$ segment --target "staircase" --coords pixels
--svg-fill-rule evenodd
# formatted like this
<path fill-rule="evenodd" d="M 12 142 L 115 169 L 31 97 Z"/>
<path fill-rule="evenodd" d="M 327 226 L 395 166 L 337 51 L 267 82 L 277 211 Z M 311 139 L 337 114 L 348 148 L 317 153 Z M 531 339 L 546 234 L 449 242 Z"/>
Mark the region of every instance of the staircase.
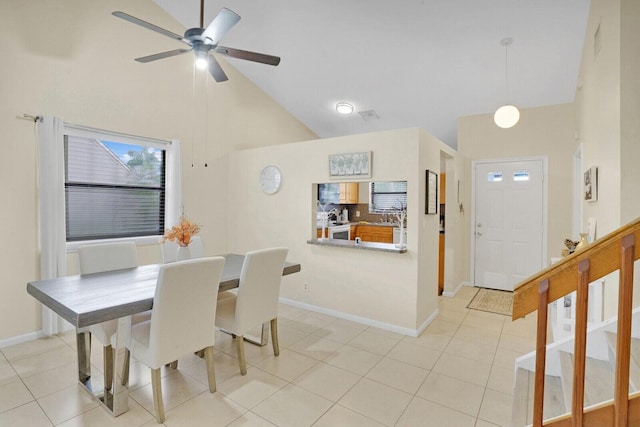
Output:
<path fill-rule="evenodd" d="M 640 241 L 640 219 L 622 227 L 582 250 L 569 256 L 518 285 L 514 293 L 513 320 L 537 310 L 536 352 L 517 359 L 512 422 L 513 427 L 533 426 L 574 427 L 588 426 L 607 427 L 640 426 L 640 309 L 632 313 L 634 263 L 640 256 L 640 248 L 636 251 L 635 241 Z M 618 316 L 588 329 L 587 312 L 589 300 L 589 284 L 619 269 Z M 547 345 L 548 317 L 548 304 L 576 290 L 576 310 L 574 335 Z"/>
<path fill-rule="evenodd" d="M 587 347 L 585 367 L 584 407 L 588 409 L 606 402 L 612 402 L 614 395 L 616 354 L 617 340 L 617 320 L 615 318 L 594 327 L 587 332 Z M 574 366 L 575 364 L 573 352 L 575 343 L 573 337 L 546 346 L 547 361 L 545 375 L 544 403 L 542 419 L 550 422 L 554 418 L 570 416 L 573 391 Z M 512 423 L 512 427 L 523 427 L 532 425 L 534 407 L 533 402 L 535 378 L 535 351 L 516 360 L 516 369 Z M 629 393 L 640 392 L 640 337 L 631 336 L 630 355 Z M 640 334 L 640 308 L 633 311 L 632 330 L 634 334 Z"/>

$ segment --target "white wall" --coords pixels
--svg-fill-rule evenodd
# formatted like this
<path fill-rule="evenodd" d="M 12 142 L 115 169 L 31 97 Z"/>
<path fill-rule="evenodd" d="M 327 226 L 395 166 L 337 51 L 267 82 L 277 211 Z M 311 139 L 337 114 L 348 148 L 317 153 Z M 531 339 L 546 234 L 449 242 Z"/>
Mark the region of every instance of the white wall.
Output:
<path fill-rule="evenodd" d="M 31 122 L 15 119 L 24 113 L 56 115 L 71 123 L 162 139 L 176 138 L 182 141 L 184 204 L 190 217 L 203 225 L 202 233 L 209 254 L 227 251 L 227 154 L 235 149 L 305 140 L 316 136 L 226 63 L 222 64 L 231 80 L 219 84 L 199 78 L 195 83 L 196 95 L 194 99 L 193 62 L 188 55 L 147 64 L 136 63 L 133 58 L 176 48 L 176 42 L 112 16 L 111 11 L 121 10 L 178 33 L 185 30 L 151 0 L 129 1 L 68 0 L 62 1 L 0 1 L 0 51 L 3 57 L 0 72 L 0 144 L 2 151 L 0 158 L 0 197 L 3 201 L 0 220 L 4 227 L 0 267 L 0 341 L 40 330 L 40 306 L 26 291 L 26 283 L 39 277 L 37 202 L 36 126 Z M 157 246 L 139 247 L 141 262 L 159 262 L 160 252 Z M 77 262 L 70 256 L 70 270 L 74 272 Z"/>
<path fill-rule="evenodd" d="M 282 245 L 290 249 L 289 259 L 301 263 L 302 272 L 284 279 L 281 296 L 303 303 L 378 322 L 383 326 L 398 328 L 407 333 L 420 327 L 437 309 L 437 277 L 438 215 L 424 215 L 425 169 L 439 171 L 440 150 L 453 151 L 438 140 L 417 129 L 408 129 L 303 142 L 234 152 L 229 157 L 229 207 L 235 220 L 228 224 L 230 235 L 229 250 L 240 253 L 257 248 Z M 373 152 L 372 177 L 362 182 L 407 180 L 408 184 L 408 252 L 404 254 L 378 252 L 310 245 L 306 243 L 316 232 L 314 183 L 328 182 L 328 154 L 368 151 Z M 281 190 L 271 197 L 260 192 L 258 179 L 261 168 L 273 163 L 281 169 L 283 182 Z"/>

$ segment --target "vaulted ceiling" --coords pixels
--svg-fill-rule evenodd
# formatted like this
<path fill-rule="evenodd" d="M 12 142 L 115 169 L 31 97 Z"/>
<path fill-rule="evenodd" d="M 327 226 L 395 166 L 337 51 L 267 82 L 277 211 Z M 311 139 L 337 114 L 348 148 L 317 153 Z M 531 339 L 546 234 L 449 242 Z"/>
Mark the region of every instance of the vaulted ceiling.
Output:
<path fill-rule="evenodd" d="M 457 119 L 462 116 L 492 112 L 507 101 L 523 108 L 571 102 L 574 98 L 590 2 L 586 0 L 262 0 L 205 0 L 205 27 L 223 6 L 231 8 L 243 19 L 224 36 L 221 45 L 277 55 L 283 59 L 277 67 L 229 58 L 229 62 L 321 138 L 409 127 L 420 127 L 453 147 L 457 147 Z M 199 26 L 200 0 L 153 0 L 183 24 L 185 28 L 166 28 L 180 34 L 187 28 Z M 350 115 L 339 115 L 334 106 L 341 101 L 351 102 L 357 111 Z M 515 40 L 508 50 L 508 61 L 501 40 L 509 36 Z M 170 60 L 188 60 L 186 56 Z M 508 62 L 508 80 L 505 75 Z"/>

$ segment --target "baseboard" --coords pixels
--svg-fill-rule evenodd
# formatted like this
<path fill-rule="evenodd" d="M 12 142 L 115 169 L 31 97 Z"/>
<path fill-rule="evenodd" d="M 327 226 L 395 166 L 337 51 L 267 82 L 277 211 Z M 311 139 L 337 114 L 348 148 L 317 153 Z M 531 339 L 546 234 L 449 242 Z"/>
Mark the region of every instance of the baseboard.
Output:
<path fill-rule="evenodd" d="M 433 314 L 429 316 L 421 326 L 417 329 L 415 337 L 419 336 L 429 325 L 436 318 L 439 313 L 439 309 L 436 309 Z"/>
<path fill-rule="evenodd" d="M 442 295 L 446 297 L 455 297 L 456 295 L 460 290 L 464 286 L 473 286 L 468 282 L 462 282 L 455 288 L 453 292 L 449 292 L 445 291 Z"/>
<path fill-rule="evenodd" d="M 30 341 L 35 340 L 41 338 L 45 336 L 41 331 L 37 331 L 26 334 L 13 337 L 1 340 L 0 341 L 0 348 L 3 348 Z"/>
<path fill-rule="evenodd" d="M 434 313 L 417 329 L 406 328 L 391 324 L 334 310 L 321 307 L 286 298 L 280 297 L 279 301 L 284 304 L 303 309 L 328 315 L 342 319 L 351 321 L 365 325 L 413 337 L 417 337 L 435 318 L 438 314 L 437 308 Z"/>

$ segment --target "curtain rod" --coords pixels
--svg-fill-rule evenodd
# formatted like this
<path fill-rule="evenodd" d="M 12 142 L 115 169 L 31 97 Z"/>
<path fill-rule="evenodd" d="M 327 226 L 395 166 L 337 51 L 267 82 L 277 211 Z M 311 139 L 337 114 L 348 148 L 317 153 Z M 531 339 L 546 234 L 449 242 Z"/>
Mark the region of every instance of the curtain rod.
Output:
<path fill-rule="evenodd" d="M 96 128 L 64 122 L 64 125 L 71 128 L 88 131 L 108 133 L 125 137 L 132 138 L 154 142 L 164 142 L 172 145 L 172 140 L 166 140 L 155 138 L 151 138 L 128 134 L 119 132 L 111 131 L 107 131 L 102 129 Z M 36 116 L 24 113 L 22 116 L 16 116 L 17 119 L 26 120 L 34 122 L 43 122 L 44 117 L 39 115 Z"/>
<path fill-rule="evenodd" d="M 34 122 L 41 122 L 43 121 L 43 117 L 39 115 L 35 116 L 27 114 L 23 114 L 22 116 L 16 116 L 17 119 L 33 121 Z"/>

